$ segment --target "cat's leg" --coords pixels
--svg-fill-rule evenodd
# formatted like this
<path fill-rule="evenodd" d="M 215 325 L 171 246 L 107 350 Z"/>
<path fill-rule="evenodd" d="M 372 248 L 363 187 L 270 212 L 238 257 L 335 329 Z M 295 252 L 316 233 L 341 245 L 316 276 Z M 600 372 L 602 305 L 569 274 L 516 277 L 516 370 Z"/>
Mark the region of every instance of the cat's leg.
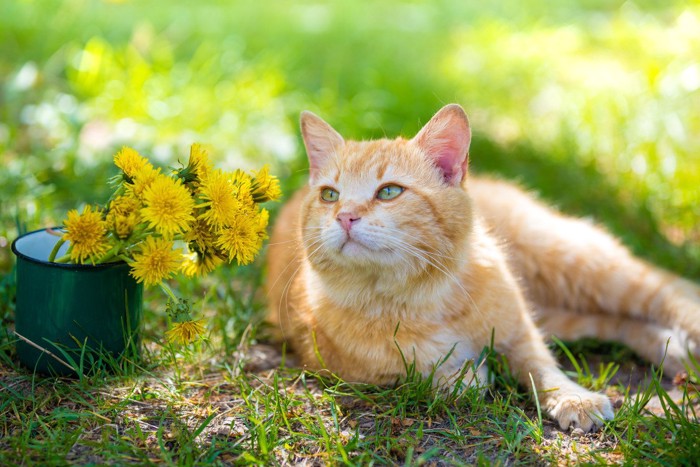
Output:
<path fill-rule="evenodd" d="M 695 343 L 688 340 L 687 334 L 679 329 L 674 330 L 666 328 L 651 322 L 620 316 L 613 316 L 594 313 L 584 314 L 553 309 L 547 309 L 538 314 L 538 323 L 546 337 L 554 336 L 562 340 L 568 340 L 572 341 L 586 337 L 592 337 L 603 340 L 620 342 L 626 345 L 642 357 L 658 365 L 662 363 L 667 374 L 673 375 L 685 370 L 684 362 L 688 355 L 687 351 L 697 352 Z"/>
<path fill-rule="evenodd" d="M 504 335 L 497 342 L 496 350 L 503 353 L 507 358 L 511 367 L 516 373 L 521 384 L 533 390 L 533 386 L 541 406 L 548 415 L 556 420 L 562 429 L 574 428 L 578 427 L 585 431 L 601 426 L 605 420 L 613 419 L 614 414 L 610 400 L 605 395 L 587 390 L 569 379 L 560 369 L 555 359 L 545 344 L 542 337 L 534 324 L 526 314 L 518 322 L 512 323 L 506 328 L 500 328 Z"/>
<path fill-rule="evenodd" d="M 443 362 L 429 371 L 422 371 L 422 376 L 427 377 L 432 374 L 433 380 L 433 386 L 442 390 L 449 392 L 453 391 L 456 386 L 463 388 L 474 387 L 486 389 L 488 385 L 489 377 L 488 369 L 485 362 L 477 359 L 471 359 L 460 363 L 457 359 L 450 359 L 454 362 Z"/>
<path fill-rule="evenodd" d="M 674 344 L 690 346 L 687 350 L 700 343 L 700 287 L 676 275 L 649 264 L 635 257 L 613 237 L 602 229 L 585 220 L 563 216 L 515 186 L 504 182 L 489 180 L 480 180 L 471 185 L 471 192 L 479 209 L 495 232 L 506 241 L 513 270 L 521 278 L 530 299 L 539 307 L 572 310 L 583 314 L 594 313 L 622 316 L 657 323 L 663 328 L 687 332 L 688 340 Z"/>
<path fill-rule="evenodd" d="M 558 234 L 552 234 L 548 239 L 552 248 L 538 259 L 523 260 L 520 264 L 528 264 L 521 269 L 531 299 L 540 307 L 572 310 L 580 314 L 580 320 L 569 318 L 569 326 L 585 328 L 594 321 L 596 333 L 592 337 L 622 341 L 636 350 L 648 348 L 642 354 L 658 365 L 668 339 L 672 351 L 668 369 L 679 370 L 689 351 L 697 355 L 700 338 L 700 288 L 691 282 L 636 258 L 607 233 L 583 221 L 562 218 L 555 221 L 561 224 L 569 224 L 569 231 L 578 230 L 581 236 L 569 235 L 562 229 Z M 520 244 L 521 255 L 527 254 Z"/>

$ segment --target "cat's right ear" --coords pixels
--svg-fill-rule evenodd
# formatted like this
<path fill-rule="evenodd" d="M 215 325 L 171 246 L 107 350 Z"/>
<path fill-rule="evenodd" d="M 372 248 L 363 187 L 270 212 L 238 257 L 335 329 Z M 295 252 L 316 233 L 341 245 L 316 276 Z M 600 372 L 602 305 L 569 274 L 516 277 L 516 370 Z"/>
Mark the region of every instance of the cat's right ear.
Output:
<path fill-rule="evenodd" d="M 309 161 L 310 169 L 310 180 L 313 180 L 317 174 L 326 164 L 331 156 L 335 154 L 341 150 L 345 142 L 341 135 L 322 119 L 313 113 L 308 111 L 302 111 L 300 119 L 300 123 L 303 140 L 305 145 Z"/>

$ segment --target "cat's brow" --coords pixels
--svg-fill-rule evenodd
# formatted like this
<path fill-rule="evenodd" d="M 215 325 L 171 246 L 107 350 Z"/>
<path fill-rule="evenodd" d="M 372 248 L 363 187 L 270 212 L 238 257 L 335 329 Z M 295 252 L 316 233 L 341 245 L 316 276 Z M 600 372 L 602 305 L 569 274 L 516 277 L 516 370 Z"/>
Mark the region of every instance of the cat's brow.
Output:
<path fill-rule="evenodd" d="M 388 165 L 389 161 L 387 159 L 383 159 L 380 163 L 377 168 L 377 174 L 376 176 L 377 180 L 381 180 L 384 176 L 386 172 Z"/>

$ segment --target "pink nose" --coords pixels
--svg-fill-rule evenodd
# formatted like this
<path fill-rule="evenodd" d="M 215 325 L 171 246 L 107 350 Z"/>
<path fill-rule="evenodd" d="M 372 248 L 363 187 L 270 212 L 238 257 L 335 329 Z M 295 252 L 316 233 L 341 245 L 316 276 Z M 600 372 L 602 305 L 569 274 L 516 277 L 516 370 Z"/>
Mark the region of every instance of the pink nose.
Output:
<path fill-rule="evenodd" d="M 340 223 L 343 228 L 346 232 L 349 232 L 353 224 L 354 223 L 360 220 L 360 217 L 352 213 L 346 212 L 342 212 L 338 214 L 337 219 Z"/>

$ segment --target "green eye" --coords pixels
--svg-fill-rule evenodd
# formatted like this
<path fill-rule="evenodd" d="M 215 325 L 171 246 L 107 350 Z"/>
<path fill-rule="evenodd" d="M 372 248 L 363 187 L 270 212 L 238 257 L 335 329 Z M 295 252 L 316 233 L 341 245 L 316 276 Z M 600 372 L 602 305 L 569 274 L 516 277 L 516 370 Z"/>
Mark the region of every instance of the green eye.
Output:
<path fill-rule="evenodd" d="M 396 185 L 386 185 L 379 190 L 376 195 L 377 199 L 384 200 L 390 200 L 394 199 L 400 195 L 404 191 L 403 187 Z"/>
<path fill-rule="evenodd" d="M 321 192 L 321 199 L 324 201 L 329 202 L 333 202 L 337 201 L 339 197 L 339 193 L 335 190 L 331 188 L 324 188 Z"/>

